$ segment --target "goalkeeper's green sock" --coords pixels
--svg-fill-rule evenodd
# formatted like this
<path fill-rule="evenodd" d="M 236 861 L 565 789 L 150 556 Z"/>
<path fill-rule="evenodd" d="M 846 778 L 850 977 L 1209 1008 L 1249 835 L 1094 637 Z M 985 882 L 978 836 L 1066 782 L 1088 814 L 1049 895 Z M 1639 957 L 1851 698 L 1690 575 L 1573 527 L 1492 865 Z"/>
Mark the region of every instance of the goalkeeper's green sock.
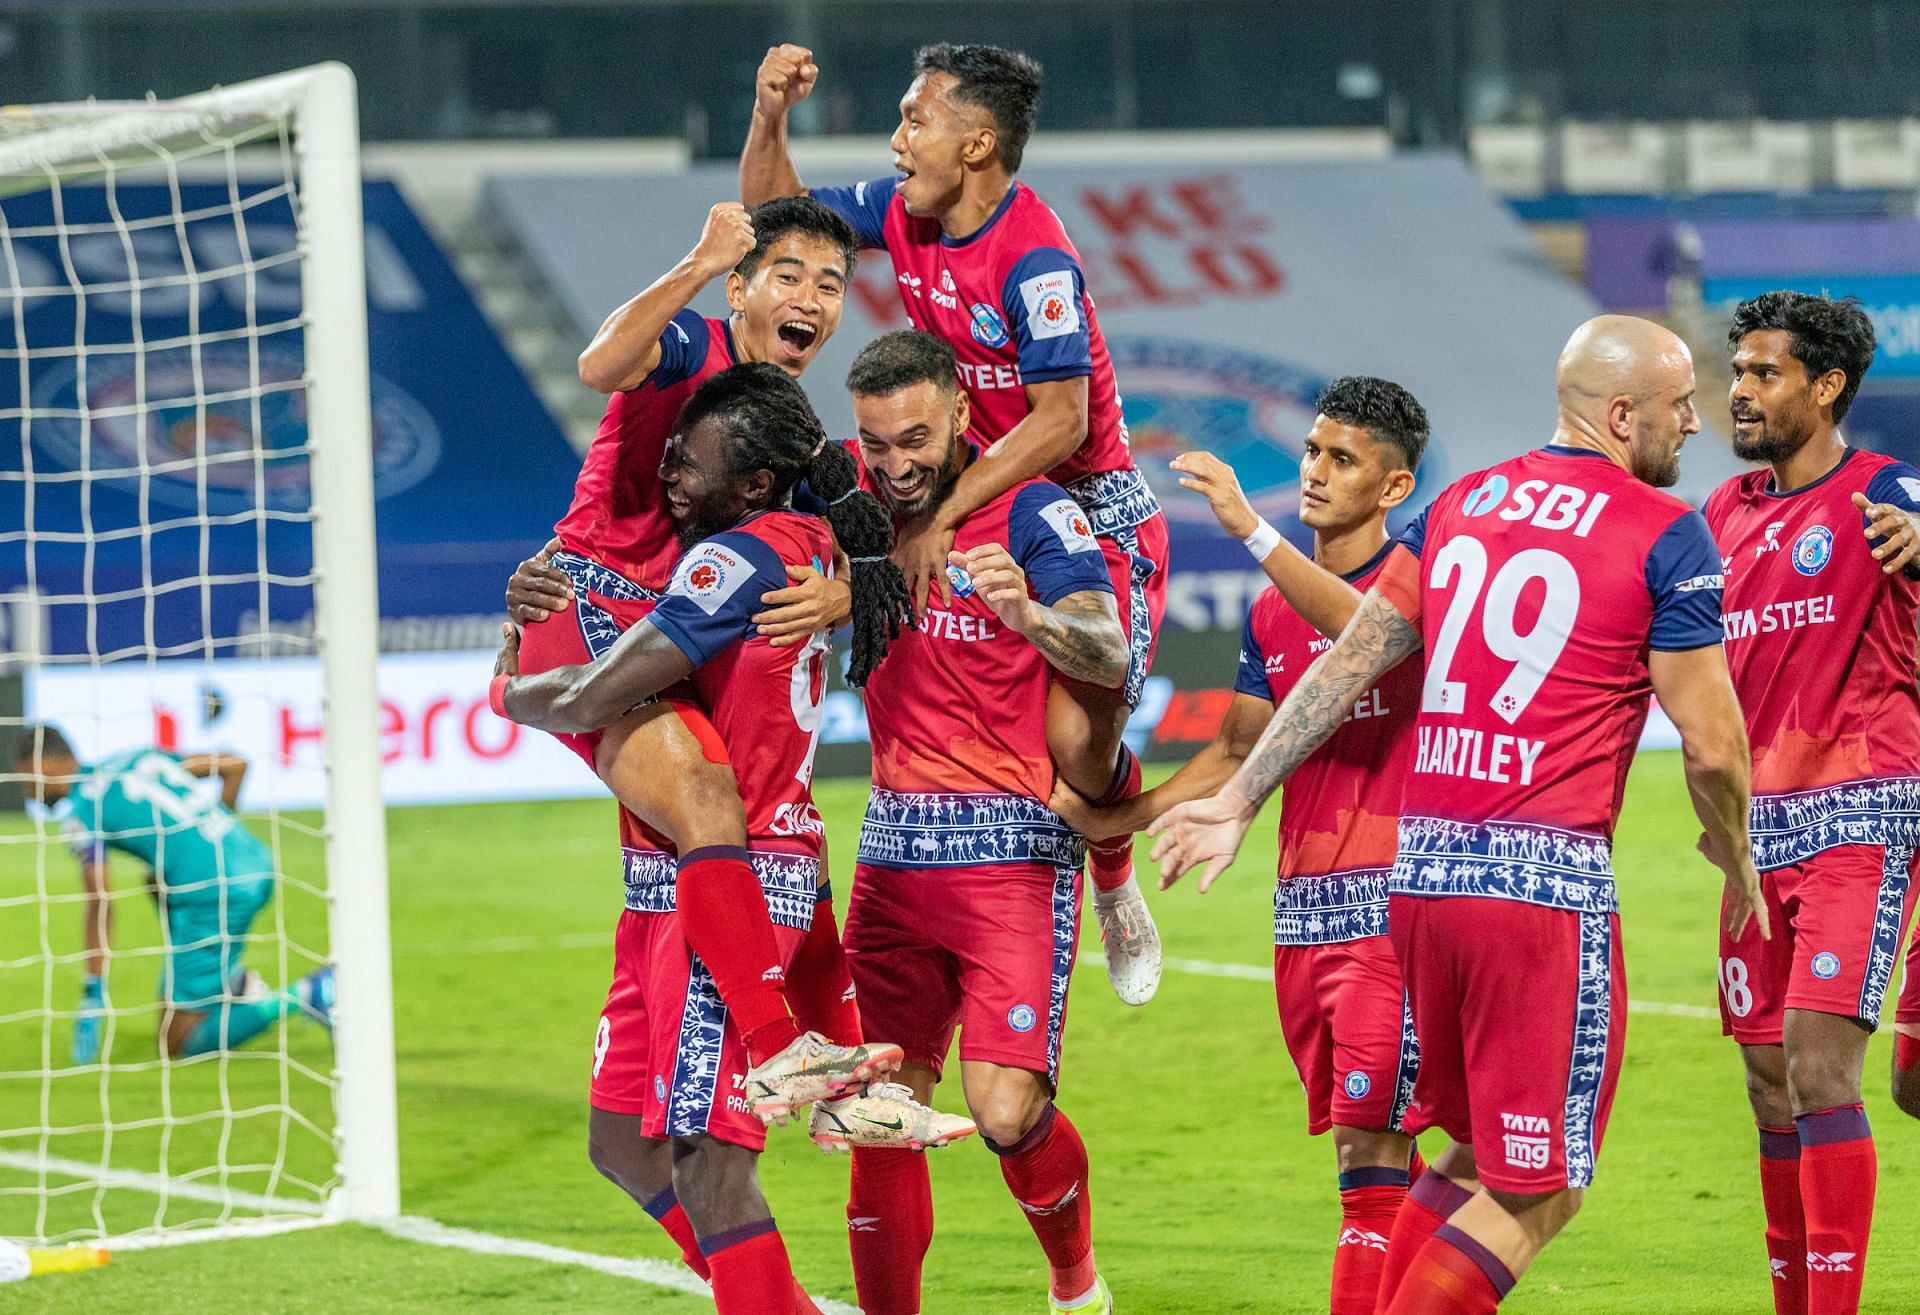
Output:
<path fill-rule="evenodd" d="M 211 1009 L 188 1036 L 181 1050 L 181 1057 L 185 1058 L 223 1049 L 236 1049 L 270 1027 L 291 1011 L 300 1007 L 301 1001 L 292 990 L 281 990 L 261 1000 L 218 1005 Z"/>

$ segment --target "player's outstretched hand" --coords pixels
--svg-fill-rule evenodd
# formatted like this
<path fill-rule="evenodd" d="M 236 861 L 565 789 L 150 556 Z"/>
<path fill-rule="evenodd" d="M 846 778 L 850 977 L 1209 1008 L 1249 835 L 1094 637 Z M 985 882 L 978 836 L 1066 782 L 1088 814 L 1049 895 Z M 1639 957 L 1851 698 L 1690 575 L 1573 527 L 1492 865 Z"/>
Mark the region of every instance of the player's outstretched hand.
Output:
<path fill-rule="evenodd" d="M 700 273 L 710 278 L 720 276 L 733 270 L 747 253 L 753 249 L 756 241 L 754 230 L 746 207 L 737 201 L 722 201 L 711 208 L 698 242 L 690 255 L 691 262 Z"/>
<path fill-rule="evenodd" d="M 1098 842 L 1126 832 L 1112 820 L 1112 810 L 1102 808 L 1094 804 L 1068 784 L 1063 778 L 1057 777 L 1047 806 L 1065 821 L 1071 829 L 1090 841 Z"/>
<path fill-rule="evenodd" d="M 1181 803 L 1160 816 L 1148 827 L 1148 834 L 1157 838 L 1149 857 L 1161 865 L 1160 890 L 1168 889 L 1189 870 L 1201 868 L 1198 889 L 1204 894 L 1233 860 L 1251 821 L 1222 794 Z"/>
<path fill-rule="evenodd" d="M 1232 468 L 1211 453 L 1200 451 L 1182 453 L 1170 463 L 1171 469 L 1178 474 L 1180 486 L 1204 495 L 1223 530 L 1234 538 L 1243 539 L 1254 533 L 1259 519 L 1244 493 Z"/>
<path fill-rule="evenodd" d="M 1852 502 L 1868 520 L 1863 532 L 1869 540 L 1884 540 L 1873 552 L 1874 557 L 1881 562 L 1883 573 L 1892 574 L 1920 561 L 1920 516 L 1890 504 L 1870 502 L 1862 493 L 1854 492 Z"/>
<path fill-rule="evenodd" d="M 897 530 L 892 557 L 904 576 L 912 597 L 916 616 L 925 617 L 931 588 L 938 588 L 944 604 L 951 606 L 952 592 L 947 573 L 956 533 L 936 516 L 902 526 Z"/>
<path fill-rule="evenodd" d="M 506 592 L 506 600 L 510 616 L 516 623 L 527 624 L 544 620 L 552 613 L 566 610 L 574 600 L 571 579 L 562 571 L 550 565 L 552 555 L 562 547 L 560 540 L 556 538 L 549 541 L 535 556 L 520 563 L 509 581 Z"/>
<path fill-rule="evenodd" d="M 1724 873 L 1723 912 L 1726 930 L 1730 938 L 1739 940 L 1751 920 L 1757 924 L 1762 940 L 1771 940 L 1770 916 L 1760 888 L 1760 879 L 1750 857 L 1735 860 L 1728 858 L 1706 833 L 1702 833 L 1697 844 L 1698 851 Z"/>
<path fill-rule="evenodd" d="M 770 639 L 772 647 L 785 647 L 799 643 L 819 631 L 836 629 L 851 617 L 851 588 L 847 582 L 829 578 L 811 566 L 788 565 L 785 571 L 794 584 L 764 593 L 760 600 L 768 609 L 751 617 L 760 636 Z"/>
<path fill-rule="evenodd" d="M 986 543 L 964 552 L 949 552 L 947 562 L 965 572 L 975 593 L 1008 628 L 1025 635 L 1034 629 L 1039 606 L 1028 593 L 1026 573 L 1001 544 Z"/>
<path fill-rule="evenodd" d="M 819 72 L 810 49 L 792 44 L 782 44 L 769 49 L 756 75 L 756 111 L 768 117 L 779 117 L 808 96 L 817 80 Z"/>
<path fill-rule="evenodd" d="M 502 623 L 502 646 L 496 658 L 494 674 L 515 677 L 519 675 L 518 659 L 519 655 L 520 633 L 518 627 L 510 623 Z"/>

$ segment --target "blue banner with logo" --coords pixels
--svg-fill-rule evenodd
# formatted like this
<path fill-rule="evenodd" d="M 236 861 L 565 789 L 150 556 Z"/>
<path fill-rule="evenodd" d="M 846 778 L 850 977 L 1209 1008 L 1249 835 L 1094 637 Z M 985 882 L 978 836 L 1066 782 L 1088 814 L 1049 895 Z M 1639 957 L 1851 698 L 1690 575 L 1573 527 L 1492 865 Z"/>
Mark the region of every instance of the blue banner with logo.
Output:
<path fill-rule="evenodd" d="M 1920 378 L 1920 273 L 1904 275 L 1853 276 L 1814 274 L 1706 279 L 1702 285 L 1703 299 L 1710 305 L 1729 310 L 1739 302 L 1778 289 L 1836 297 L 1852 296 L 1858 299 L 1875 326 L 1876 355 L 1862 387 L 1870 387 L 1879 380 Z M 1920 263 L 1920 251 L 1913 258 Z"/>
<path fill-rule="evenodd" d="M 307 646 L 312 629 L 310 455 L 329 440 L 307 426 L 304 358 L 295 202 L 283 186 L 242 183 L 167 186 L 65 187 L 57 199 L 45 191 L 0 201 L 10 258 L 0 270 L 0 408 L 20 441 L 0 443 L 0 593 L 8 602 L 0 644 L 64 654 L 236 654 Z M 565 511 L 578 459 L 428 232 L 392 183 L 368 182 L 364 190 L 379 587 L 384 638 L 434 634 L 435 620 L 500 614 L 504 579 Z"/>

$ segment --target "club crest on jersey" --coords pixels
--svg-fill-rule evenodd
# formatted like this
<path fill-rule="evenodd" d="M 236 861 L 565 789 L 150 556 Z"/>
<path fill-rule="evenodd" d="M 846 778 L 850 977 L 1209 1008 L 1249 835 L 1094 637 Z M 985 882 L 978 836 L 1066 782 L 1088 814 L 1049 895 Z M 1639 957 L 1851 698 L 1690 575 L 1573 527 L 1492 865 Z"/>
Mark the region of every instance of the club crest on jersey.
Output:
<path fill-rule="evenodd" d="M 1823 525 L 1816 525 L 1805 531 L 1795 542 L 1792 552 L 1793 566 L 1801 575 L 1812 576 L 1822 571 L 1831 558 L 1834 539 L 1833 532 Z"/>
<path fill-rule="evenodd" d="M 1041 517 L 1054 531 L 1068 552 L 1100 552 L 1099 546 L 1085 513 L 1078 503 L 1063 496 L 1040 510 Z"/>
<path fill-rule="evenodd" d="M 950 563 L 946 569 L 947 578 L 955 595 L 962 598 L 972 596 L 975 591 L 969 574 L 964 568 Z"/>
<path fill-rule="evenodd" d="M 1811 969 L 1814 975 L 1823 980 L 1829 980 L 1837 976 L 1841 966 L 1839 957 L 1831 952 L 1820 952 L 1814 956 L 1811 962 Z"/>
<path fill-rule="evenodd" d="M 1349 1097 L 1356 1100 L 1364 1098 L 1371 1091 L 1371 1079 L 1364 1071 L 1354 1070 L 1347 1075 L 1343 1084 L 1344 1090 Z"/>
<path fill-rule="evenodd" d="M 976 302 L 970 308 L 972 337 L 978 342 L 988 347 L 997 348 L 1005 345 L 1009 339 L 1009 333 L 1004 319 L 998 309 L 984 302 Z"/>
<path fill-rule="evenodd" d="M 1032 1006 L 1023 1003 L 1016 1005 L 1009 1010 L 1007 1017 L 1009 1027 L 1016 1032 L 1024 1034 L 1031 1031 L 1037 1025 L 1037 1014 Z"/>
<path fill-rule="evenodd" d="M 700 544 L 682 560 L 670 591 L 688 597 L 706 613 L 712 616 L 753 574 L 753 567 L 743 556 L 722 545 L 711 542 Z"/>

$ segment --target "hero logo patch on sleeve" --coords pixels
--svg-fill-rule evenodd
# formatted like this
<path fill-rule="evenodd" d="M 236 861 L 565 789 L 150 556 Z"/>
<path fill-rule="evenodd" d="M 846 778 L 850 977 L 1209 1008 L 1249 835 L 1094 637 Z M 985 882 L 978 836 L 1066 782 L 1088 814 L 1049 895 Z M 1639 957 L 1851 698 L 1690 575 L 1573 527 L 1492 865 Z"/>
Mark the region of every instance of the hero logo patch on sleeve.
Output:
<path fill-rule="evenodd" d="M 1084 510 L 1070 498 L 1062 497 L 1042 508 L 1039 514 L 1054 531 L 1067 551 L 1100 553 L 1100 548 Z"/>
<path fill-rule="evenodd" d="M 1063 270 L 1035 276 L 1024 281 L 1019 286 L 1025 307 L 1029 336 L 1035 340 L 1044 340 L 1068 335 L 1081 330 L 1081 317 L 1074 277 L 1071 271 Z"/>
<path fill-rule="evenodd" d="M 754 566 L 742 555 L 722 545 L 709 542 L 696 546 L 679 562 L 669 593 L 687 597 L 709 615 L 714 615 L 731 596 L 755 574 Z"/>

